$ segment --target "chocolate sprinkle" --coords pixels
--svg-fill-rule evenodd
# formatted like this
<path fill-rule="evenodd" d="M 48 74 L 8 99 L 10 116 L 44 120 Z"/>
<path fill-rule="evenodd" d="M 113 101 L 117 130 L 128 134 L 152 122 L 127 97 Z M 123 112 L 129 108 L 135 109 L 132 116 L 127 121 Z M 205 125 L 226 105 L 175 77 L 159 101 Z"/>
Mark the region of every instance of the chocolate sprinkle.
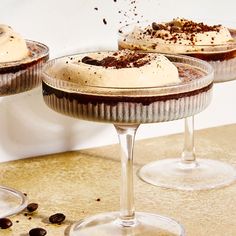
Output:
<path fill-rule="evenodd" d="M 103 17 L 103 22 L 106 26 L 107 22 L 105 18 L 104 19 Z"/>
<path fill-rule="evenodd" d="M 148 27 L 144 30 L 143 34 L 140 34 L 139 39 L 143 38 L 147 35 L 151 37 L 152 38 L 159 38 L 167 41 L 170 43 L 177 43 L 178 40 L 184 39 L 189 40 L 191 45 L 195 45 L 196 41 L 196 34 L 200 33 L 215 32 L 219 32 L 220 30 L 221 25 L 217 25 L 209 26 L 201 22 L 199 23 L 194 22 L 190 20 L 182 19 L 173 19 L 172 21 L 165 23 L 160 23 L 154 22 Z M 213 43 L 215 39 L 216 38 L 211 37 Z M 184 34 L 185 36 L 181 35 Z"/>

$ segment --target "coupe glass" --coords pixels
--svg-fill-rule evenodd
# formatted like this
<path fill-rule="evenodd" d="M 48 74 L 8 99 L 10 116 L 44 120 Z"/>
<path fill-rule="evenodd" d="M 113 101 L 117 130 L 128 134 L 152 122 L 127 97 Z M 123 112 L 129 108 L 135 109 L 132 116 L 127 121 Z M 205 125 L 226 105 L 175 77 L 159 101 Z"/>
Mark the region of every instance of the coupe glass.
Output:
<path fill-rule="evenodd" d="M 231 184 L 232 182 L 236 180 L 236 171 L 234 167 L 226 163 L 216 160 L 197 158 L 196 160 L 194 141 L 194 116 L 184 118 L 184 146 L 181 156 L 154 162 L 146 165 L 139 170 L 138 174 L 141 179 L 150 184 L 173 189 L 188 190 L 196 190 L 211 189 Z M 214 82 L 222 82 L 232 80 L 236 78 L 236 41 L 225 44 L 217 45 L 204 45 L 194 46 L 197 52 L 190 52 L 193 51 L 192 46 L 176 44 L 161 44 L 159 43 L 155 45 L 151 42 L 146 41 L 132 40 L 127 38 L 134 30 L 137 27 L 145 28 L 151 22 L 142 22 L 139 24 L 132 24 L 122 27 L 119 31 L 119 49 L 126 49 L 152 52 L 167 53 L 183 54 L 207 61 L 214 69 Z M 231 35 L 236 39 L 236 30 L 230 29 Z M 170 20 L 166 20 L 165 22 L 170 22 Z"/>
<path fill-rule="evenodd" d="M 206 108 L 211 99 L 212 91 L 213 70 L 208 64 L 200 60 L 182 56 L 168 55 L 169 60 L 179 66 L 181 65 L 188 68 L 198 68 L 202 73 L 200 78 L 182 82 L 178 84 L 166 86 L 134 88 L 105 87 L 93 86 L 80 86 L 75 83 L 56 78 L 53 72 L 53 65 L 61 60 L 65 61 L 67 57 L 55 59 L 48 63 L 43 74 L 43 95 L 45 103 L 52 109 L 60 113 L 70 116 L 91 121 L 111 123 L 115 126 L 119 139 L 121 151 L 121 178 L 120 201 L 120 212 L 112 212 L 96 215 L 76 223 L 71 227 L 69 236 L 104 236 L 108 235 L 121 236 L 133 236 L 140 235 L 144 236 L 177 235 L 184 235 L 184 231 L 181 225 L 171 219 L 154 214 L 141 212 L 135 212 L 134 201 L 133 178 L 133 149 L 136 131 L 141 123 L 152 123 L 168 121 L 190 116 Z M 77 55 L 72 55 L 67 58 L 77 60 Z"/>
<path fill-rule="evenodd" d="M 16 61 L 4 63 L 0 63 L 0 96 L 4 96 L 11 95 L 23 92 L 32 89 L 37 86 L 41 83 L 41 76 L 38 74 L 41 70 L 43 65 L 48 59 L 48 54 L 49 52 L 48 47 L 40 43 L 34 41 L 26 40 L 27 46 L 30 52 L 30 56 L 20 61 Z M 12 188 L 4 186 L 0 186 L 0 218 L 7 217 L 11 215 L 17 214 L 25 208 L 27 204 L 27 197 L 22 193 Z"/>

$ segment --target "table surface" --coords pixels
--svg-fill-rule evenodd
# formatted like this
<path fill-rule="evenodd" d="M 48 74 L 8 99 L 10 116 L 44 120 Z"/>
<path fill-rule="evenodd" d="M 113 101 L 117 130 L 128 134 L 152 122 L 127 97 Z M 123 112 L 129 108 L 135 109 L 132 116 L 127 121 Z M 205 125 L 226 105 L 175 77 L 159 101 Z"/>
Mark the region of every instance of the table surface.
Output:
<path fill-rule="evenodd" d="M 5 163 L 0 164 L 1 172 L 0 180 L 3 185 L 10 186 L 27 193 L 30 202 L 35 202 L 39 204 L 39 209 L 33 214 L 25 217 L 24 212 L 12 217 L 13 225 L 10 229 L 0 230 L 0 236 L 27 236 L 30 229 L 36 227 L 46 228 L 48 235 L 63 235 L 67 233 L 70 225 L 74 222 L 88 216 L 98 213 L 110 211 L 115 211 L 119 209 L 119 178 L 120 174 L 119 145 L 111 145 L 105 147 L 62 153 Z M 135 176 L 134 182 L 135 186 L 135 192 L 136 210 L 156 213 L 174 218 L 184 224 L 187 236 L 236 236 L 236 184 L 213 190 L 191 192 L 165 189 L 149 185 L 141 181 Z M 195 136 L 196 150 L 197 155 L 214 159 L 226 161 L 236 167 L 236 124 L 224 126 L 197 131 Z M 177 134 L 168 136 L 136 141 L 134 167 L 135 171 L 144 164 L 154 160 L 169 158 L 180 155 L 183 144 L 183 134 Z M 48 216 L 58 212 L 66 214 L 66 221 L 60 225 L 53 225 L 48 222 Z"/>

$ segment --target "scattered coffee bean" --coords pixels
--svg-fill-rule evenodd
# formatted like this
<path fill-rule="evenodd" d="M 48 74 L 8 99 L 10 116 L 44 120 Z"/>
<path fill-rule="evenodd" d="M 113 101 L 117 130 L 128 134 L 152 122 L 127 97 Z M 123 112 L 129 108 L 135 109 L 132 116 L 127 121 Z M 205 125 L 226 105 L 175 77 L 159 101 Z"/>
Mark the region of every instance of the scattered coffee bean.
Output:
<path fill-rule="evenodd" d="M 101 199 L 99 198 L 97 198 L 96 201 L 101 201 Z"/>
<path fill-rule="evenodd" d="M 0 228 L 2 229 L 6 229 L 12 226 L 12 221 L 10 219 L 6 218 L 1 218 L 0 221 Z"/>
<path fill-rule="evenodd" d="M 53 224 L 59 224 L 63 222 L 65 220 L 66 216 L 64 214 L 60 213 L 55 213 L 57 214 L 52 215 L 49 217 L 49 221 Z"/>
<path fill-rule="evenodd" d="M 28 203 L 27 209 L 29 212 L 33 212 L 37 210 L 38 208 L 38 204 L 36 203 L 30 203 L 29 205 Z"/>
<path fill-rule="evenodd" d="M 24 213 L 24 216 L 28 216 L 28 214 L 26 213 Z"/>
<path fill-rule="evenodd" d="M 47 232 L 45 229 L 41 228 L 34 228 L 30 230 L 29 233 L 30 236 L 44 236 L 48 233 Z"/>

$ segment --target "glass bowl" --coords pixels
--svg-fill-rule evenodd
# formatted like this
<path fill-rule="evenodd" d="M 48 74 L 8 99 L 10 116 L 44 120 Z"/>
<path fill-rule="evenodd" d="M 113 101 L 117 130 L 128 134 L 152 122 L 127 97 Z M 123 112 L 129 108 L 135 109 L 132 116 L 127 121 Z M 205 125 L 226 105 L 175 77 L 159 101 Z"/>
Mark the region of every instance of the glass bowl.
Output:
<path fill-rule="evenodd" d="M 184 145 L 181 156 L 176 158 L 175 157 L 160 161 L 158 161 L 148 164 L 141 168 L 138 174 L 140 178 L 148 183 L 155 185 L 173 189 L 188 190 L 199 190 L 216 188 L 231 184 L 236 178 L 236 171 L 234 167 L 222 162 L 209 159 L 196 158 L 194 142 L 194 116 L 185 118 Z M 232 27 L 228 27 L 232 37 L 234 40 L 225 44 L 211 45 L 185 45 L 176 43 L 169 41 L 165 43 L 163 42 L 157 42 L 156 38 L 149 35 L 152 34 L 133 34 L 134 30 L 139 29 L 139 32 L 143 32 L 152 23 L 148 22 L 142 22 L 139 24 L 132 24 L 122 27 L 119 31 L 119 36 L 118 43 L 119 49 L 126 49 L 149 52 L 170 53 L 173 55 L 178 55 L 182 54 L 203 60 L 210 64 L 214 69 L 214 82 L 223 82 L 236 79 L 236 30 Z M 169 22 L 172 20 L 162 20 L 156 22 Z"/>
<path fill-rule="evenodd" d="M 166 86 L 150 87 L 121 88 L 117 87 L 80 86 L 76 83 L 58 79 L 47 74 L 47 68 L 43 75 L 43 94 L 45 102 L 53 109 L 58 112 L 82 119 L 100 122 L 121 123 L 133 124 L 142 123 L 152 123 L 168 121 L 178 119 L 198 113 L 207 107 L 211 101 L 212 89 L 212 84 L 213 70 L 208 64 L 200 60 L 185 56 L 171 55 L 164 55 L 171 61 L 181 68 L 181 65 L 187 65 L 187 68 L 197 68 L 205 75 L 200 78 L 187 81 L 183 81 L 179 84 L 175 84 Z M 51 60 L 48 66 L 51 67 L 56 63 L 64 58 Z"/>
<path fill-rule="evenodd" d="M 158 236 L 162 235 L 171 236 L 177 235 L 181 236 L 185 235 L 183 227 L 177 221 L 159 215 L 142 212 L 135 212 L 134 201 L 133 172 L 133 150 L 136 132 L 140 124 L 145 123 L 152 123 L 173 120 L 192 115 L 206 108 L 210 102 L 212 93 L 213 75 L 213 69 L 209 64 L 203 61 L 189 57 L 174 55 L 167 55 L 168 59 L 174 63 L 179 69 L 180 75 L 187 75 L 192 78 L 180 77 L 182 81 L 178 84 L 174 84 L 166 86 L 146 87 L 106 87 L 86 85 L 82 85 L 56 76 L 53 72 L 57 65 L 72 59 L 76 60 L 78 55 L 71 56 L 54 59 L 48 62 L 42 75 L 43 83 L 43 97 L 46 104 L 53 110 L 63 114 L 81 119 L 97 122 L 105 122 L 113 124 L 117 132 L 119 139 L 121 151 L 121 179 L 120 202 L 120 212 L 111 212 L 99 214 L 80 221 L 73 224 L 69 231 L 69 236 L 91 236 L 111 235 L 120 236 Z M 199 77 L 194 77 L 196 72 Z"/>
<path fill-rule="evenodd" d="M 0 97 L 3 96 L 11 95 L 27 91 L 32 89 L 41 84 L 41 78 L 40 74 L 45 63 L 49 58 L 49 50 L 47 46 L 41 43 L 29 40 L 26 41 L 30 54 L 27 58 L 19 61 L 15 61 L 4 63 L 0 63 Z M 0 218 L 7 217 L 18 213 L 24 209 L 27 205 L 27 199 L 26 195 L 22 193 L 15 189 L 8 187 L 4 186 L 0 186 Z"/>

